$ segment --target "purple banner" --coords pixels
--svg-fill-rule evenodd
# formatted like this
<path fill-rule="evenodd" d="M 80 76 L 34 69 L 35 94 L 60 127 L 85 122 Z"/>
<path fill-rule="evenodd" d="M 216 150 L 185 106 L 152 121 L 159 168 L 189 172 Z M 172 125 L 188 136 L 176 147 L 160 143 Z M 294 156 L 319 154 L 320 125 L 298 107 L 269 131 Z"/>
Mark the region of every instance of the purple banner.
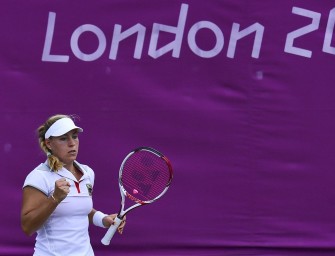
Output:
<path fill-rule="evenodd" d="M 0 255 L 33 255 L 35 235 L 26 237 L 19 226 L 23 183 L 28 173 L 46 158 L 39 148 L 36 130 L 49 116 L 60 113 L 79 115 L 77 124 L 85 130 L 80 136 L 80 152 L 78 161 L 91 167 L 96 175 L 93 197 L 95 208 L 104 212 L 114 213 L 119 210 L 120 198 L 117 181 L 120 164 L 129 151 L 140 146 L 149 146 L 158 149 L 168 156 L 174 168 L 174 179 L 168 193 L 155 203 L 135 210 L 127 216 L 127 225 L 122 236 L 116 235 L 108 248 L 99 243 L 106 230 L 94 226 L 90 227 L 91 242 L 96 255 L 305 255 L 335 255 L 334 197 L 335 161 L 335 74 L 333 70 L 335 61 L 335 2 L 330 0 L 258 1 L 131 1 L 90 1 L 29 1 L 3 0 L 0 12 L 0 27 L 2 34 L 0 41 L 0 106 L 2 113 L 0 144 L 0 162 L 2 195 L 0 201 L 4 207 L 1 212 Z"/>

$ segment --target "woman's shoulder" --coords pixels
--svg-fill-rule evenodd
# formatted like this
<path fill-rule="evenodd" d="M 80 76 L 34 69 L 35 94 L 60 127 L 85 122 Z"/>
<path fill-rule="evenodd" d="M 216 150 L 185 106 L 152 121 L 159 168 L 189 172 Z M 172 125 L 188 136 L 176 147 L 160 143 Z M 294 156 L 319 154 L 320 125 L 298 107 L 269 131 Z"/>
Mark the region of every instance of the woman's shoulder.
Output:
<path fill-rule="evenodd" d="M 28 175 L 28 176 L 35 175 L 47 175 L 52 173 L 50 169 L 46 163 L 42 163 L 37 166 L 31 171 L 30 172 Z"/>
<path fill-rule="evenodd" d="M 40 164 L 32 171 L 42 171 L 51 172 L 50 168 L 49 167 L 46 162 Z"/>
<path fill-rule="evenodd" d="M 50 170 L 47 165 L 42 163 L 36 167 L 26 176 L 23 187 L 29 186 L 34 187 L 42 191 L 43 193 L 48 194 L 49 187 L 53 178 L 54 173 L 50 171 Z"/>
<path fill-rule="evenodd" d="M 94 173 L 93 169 L 89 166 L 85 164 L 80 163 L 76 161 L 75 163 L 81 170 L 82 168 L 82 171 L 93 173 Z"/>
<path fill-rule="evenodd" d="M 84 172 L 88 174 L 89 176 L 94 178 L 95 175 L 93 169 L 89 166 L 85 164 L 82 164 L 76 161 L 77 162 L 75 162 L 78 167 Z"/>

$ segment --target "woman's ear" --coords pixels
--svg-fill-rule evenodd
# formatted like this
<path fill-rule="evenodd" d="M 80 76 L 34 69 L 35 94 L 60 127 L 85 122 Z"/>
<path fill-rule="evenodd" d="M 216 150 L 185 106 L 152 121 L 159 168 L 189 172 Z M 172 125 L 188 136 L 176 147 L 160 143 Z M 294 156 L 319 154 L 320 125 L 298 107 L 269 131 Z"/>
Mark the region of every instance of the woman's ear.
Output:
<path fill-rule="evenodd" d="M 51 141 L 49 139 L 45 139 L 45 144 L 48 149 L 51 150 Z"/>

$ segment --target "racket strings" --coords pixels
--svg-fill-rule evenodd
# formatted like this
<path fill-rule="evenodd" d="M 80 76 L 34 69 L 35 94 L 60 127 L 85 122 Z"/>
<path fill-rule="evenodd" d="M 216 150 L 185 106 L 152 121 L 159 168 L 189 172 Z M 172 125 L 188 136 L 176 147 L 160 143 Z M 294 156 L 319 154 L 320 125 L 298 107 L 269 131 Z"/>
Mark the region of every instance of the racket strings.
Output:
<path fill-rule="evenodd" d="M 142 201 L 149 201 L 153 200 L 161 194 L 169 184 L 171 179 L 171 171 L 168 165 L 164 159 L 151 152 L 147 151 L 137 151 L 132 155 L 128 158 L 123 167 L 121 181 L 126 191 L 134 197 Z"/>
<path fill-rule="evenodd" d="M 139 199 L 152 200 L 161 194 L 169 182 L 169 175 L 163 175 L 168 172 L 166 171 L 149 170 L 143 173 L 143 169 L 140 173 L 137 166 L 137 169 L 135 173 L 131 172 L 125 172 L 123 175 L 122 181 L 128 192 L 132 194 Z"/>

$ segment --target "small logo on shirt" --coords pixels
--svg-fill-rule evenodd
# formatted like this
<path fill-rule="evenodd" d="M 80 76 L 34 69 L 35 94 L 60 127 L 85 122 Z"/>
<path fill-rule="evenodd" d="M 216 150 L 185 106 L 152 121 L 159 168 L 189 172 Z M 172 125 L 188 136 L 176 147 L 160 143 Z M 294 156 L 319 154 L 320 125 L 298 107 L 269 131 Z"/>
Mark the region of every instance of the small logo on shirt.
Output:
<path fill-rule="evenodd" d="M 92 193 L 93 189 L 91 184 L 86 184 L 87 189 L 90 196 L 92 196 Z"/>

